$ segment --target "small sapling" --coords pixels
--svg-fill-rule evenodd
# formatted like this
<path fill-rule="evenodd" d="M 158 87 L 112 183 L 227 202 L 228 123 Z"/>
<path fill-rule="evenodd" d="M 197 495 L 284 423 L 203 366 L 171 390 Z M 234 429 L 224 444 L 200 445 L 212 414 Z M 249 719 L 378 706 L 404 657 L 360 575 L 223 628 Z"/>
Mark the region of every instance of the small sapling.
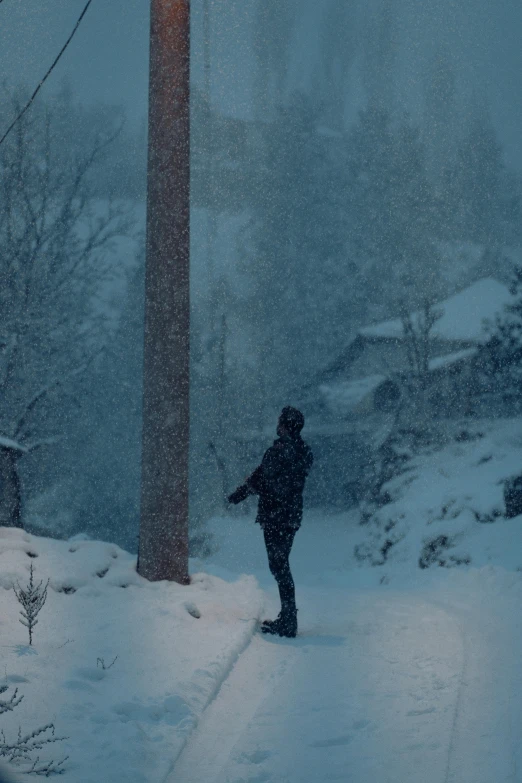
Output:
<path fill-rule="evenodd" d="M 29 645 L 32 645 L 33 630 L 38 621 L 37 616 L 44 605 L 47 597 L 47 590 L 49 583 L 49 579 L 44 587 L 42 581 L 35 585 L 34 580 L 34 569 L 31 563 L 30 570 L 30 577 L 28 585 L 24 588 L 20 587 L 19 583 L 12 586 L 18 601 L 22 606 L 20 622 L 28 628 L 29 638 Z"/>

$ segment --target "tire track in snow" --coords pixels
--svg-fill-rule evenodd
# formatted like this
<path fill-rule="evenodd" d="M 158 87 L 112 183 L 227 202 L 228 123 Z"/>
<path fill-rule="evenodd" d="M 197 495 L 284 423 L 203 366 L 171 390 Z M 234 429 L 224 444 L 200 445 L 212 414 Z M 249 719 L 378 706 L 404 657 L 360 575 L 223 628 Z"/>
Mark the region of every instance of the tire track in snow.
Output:
<path fill-rule="evenodd" d="M 458 684 L 453 715 L 450 732 L 444 778 L 444 783 L 449 783 L 450 777 L 450 766 L 455 744 L 456 730 L 458 723 L 461 710 L 461 706 L 467 661 L 468 651 L 465 637 L 462 631 L 462 628 L 456 617 L 454 617 L 456 625 L 458 629 L 461 646 L 461 669 Z M 449 615 L 454 616 L 447 605 L 428 599 L 428 603 Z"/>
<path fill-rule="evenodd" d="M 455 708 L 454 722 L 449 745 L 446 773 L 443 783 L 518 783 L 516 756 L 513 732 L 514 638 L 491 612 L 486 611 L 482 605 L 479 612 L 472 607 L 453 606 L 450 601 L 444 604 L 437 601 L 430 601 L 454 617 L 460 628 L 463 647 L 463 668 Z"/>
<path fill-rule="evenodd" d="M 213 701 L 204 712 L 196 729 L 189 739 L 164 783 L 214 783 L 228 760 L 233 748 L 261 704 L 278 684 L 279 679 L 283 676 L 292 656 L 292 650 L 288 648 L 288 655 L 282 658 L 280 648 L 268 643 L 259 636 L 255 636 L 250 644 L 238 659 Z"/>
<path fill-rule="evenodd" d="M 462 668 L 461 639 L 456 622 L 446 610 L 404 593 L 328 591 L 326 608 L 324 591 L 309 590 L 306 605 L 316 610 L 303 618 L 303 635 L 294 641 L 274 643 L 257 636 L 241 657 L 184 749 L 167 783 L 220 783 L 247 780 L 299 783 L 346 779 L 346 769 L 353 783 L 366 783 L 370 779 L 383 783 L 419 783 L 441 783 L 444 777 L 455 716 L 456 682 L 460 684 Z"/>
<path fill-rule="evenodd" d="M 449 744 L 448 748 L 446 768 L 444 779 L 444 783 L 449 783 L 450 765 L 453 752 L 457 725 L 459 717 L 466 666 L 467 647 L 461 628 L 460 631 L 460 635 L 462 646 L 462 665 L 455 705 L 454 713 L 451 727 Z"/>

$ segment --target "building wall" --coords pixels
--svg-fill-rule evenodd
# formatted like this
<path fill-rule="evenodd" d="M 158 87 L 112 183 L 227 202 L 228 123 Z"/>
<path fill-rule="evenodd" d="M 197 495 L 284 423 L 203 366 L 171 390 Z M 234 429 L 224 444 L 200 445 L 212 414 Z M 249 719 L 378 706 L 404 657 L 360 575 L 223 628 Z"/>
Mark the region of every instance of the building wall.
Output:
<path fill-rule="evenodd" d="M 386 375 L 397 371 L 404 370 L 407 365 L 407 360 L 405 347 L 401 341 L 386 342 L 384 341 L 365 341 L 364 349 L 360 356 L 354 361 L 349 369 L 347 378 L 362 378 L 366 376 L 377 374 Z"/>
<path fill-rule="evenodd" d="M 369 375 L 378 374 L 387 375 L 409 369 L 407 347 L 403 340 L 375 340 L 365 339 L 364 348 L 360 355 L 355 359 L 347 370 L 346 379 L 353 378 L 361 378 Z M 452 353 L 474 346 L 474 344 L 464 341 L 448 341 L 437 339 L 430 340 L 428 354 L 430 359 L 435 357 Z"/>

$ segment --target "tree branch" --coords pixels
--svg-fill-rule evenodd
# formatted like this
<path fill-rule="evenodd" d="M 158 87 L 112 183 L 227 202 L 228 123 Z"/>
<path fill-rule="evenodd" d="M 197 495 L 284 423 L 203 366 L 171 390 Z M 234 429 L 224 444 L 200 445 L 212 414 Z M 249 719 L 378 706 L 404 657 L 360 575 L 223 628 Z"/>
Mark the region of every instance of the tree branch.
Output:
<path fill-rule="evenodd" d="M 80 366 L 75 368 L 61 377 L 55 379 L 37 392 L 25 407 L 25 410 L 18 422 L 14 437 L 18 439 L 22 438 L 22 431 L 26 424 L 28 418 L 38 403 L 43 399 L 52 391 L 72 378 L 82 374 L 92 363 L 97 357 L 103 353 L 104 348 L 91 356 L 90 359 Z"/>

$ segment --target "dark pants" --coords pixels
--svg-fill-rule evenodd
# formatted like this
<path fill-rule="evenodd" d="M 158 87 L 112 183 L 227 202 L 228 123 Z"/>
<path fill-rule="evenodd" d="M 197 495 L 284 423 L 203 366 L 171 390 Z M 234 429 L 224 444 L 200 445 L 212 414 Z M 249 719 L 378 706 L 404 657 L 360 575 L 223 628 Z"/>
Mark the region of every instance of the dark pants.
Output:
<path fill-rule="evenodd" d="M 286 609 L 295 610 L 295 588 L 293 578 L 290 570 L 289 557 L 294 539 L 297 530 L 290 528 L 272 529 L 274 528 L 265 528 L 263 531 L 268 558 L 269 568 L 278 585 L 282 609 Z"/>

